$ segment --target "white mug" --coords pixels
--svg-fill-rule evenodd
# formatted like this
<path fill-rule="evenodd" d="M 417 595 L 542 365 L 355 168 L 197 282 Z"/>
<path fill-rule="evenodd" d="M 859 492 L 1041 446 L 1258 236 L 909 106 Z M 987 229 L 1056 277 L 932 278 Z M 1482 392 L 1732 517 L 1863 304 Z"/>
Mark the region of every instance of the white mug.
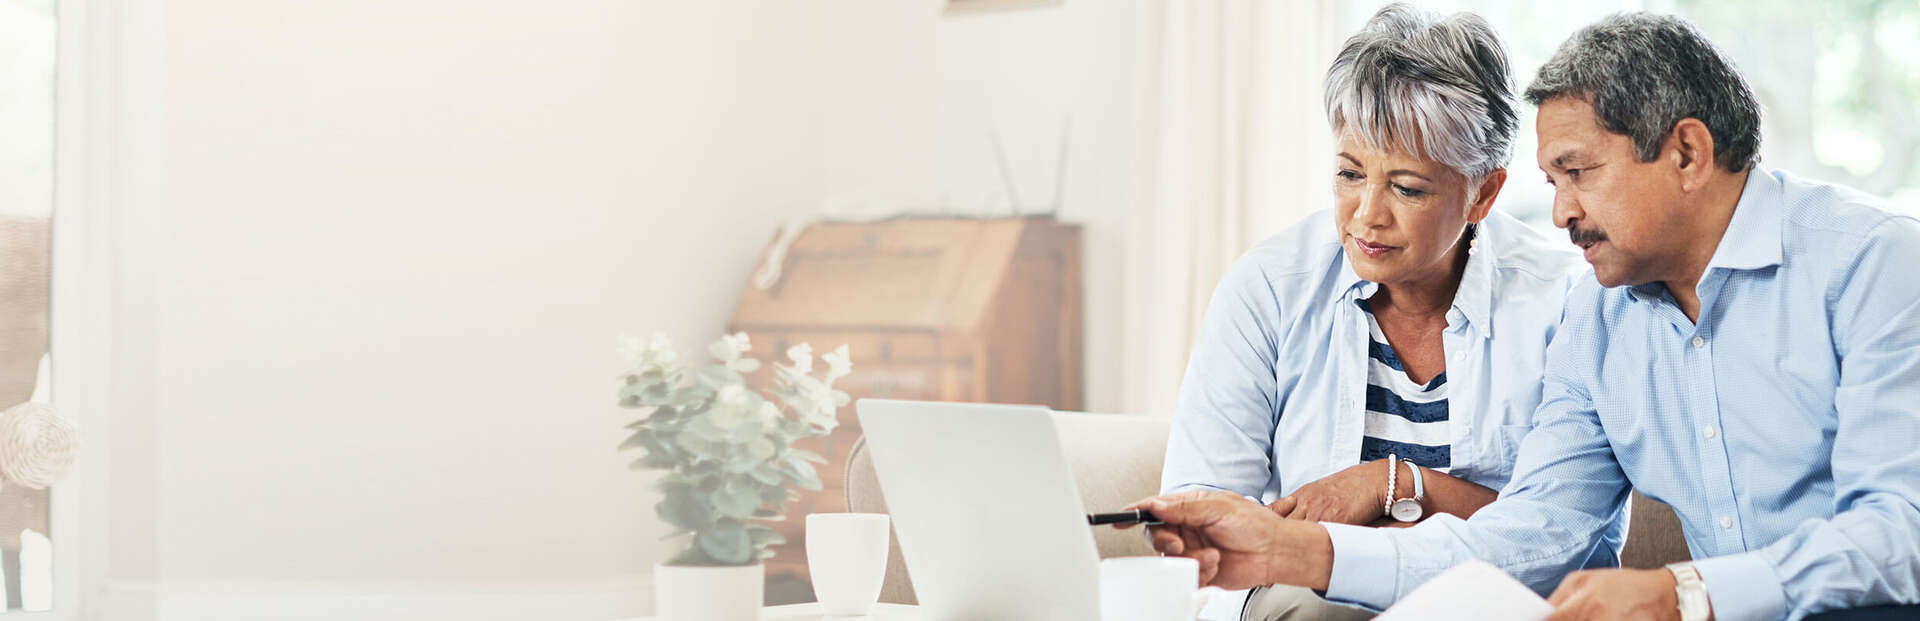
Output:
<path fill-rule="evenodd" d="M 1180 557 L 1123 557 L 1102 560 L 1100 568 L 1101 620 L 1106 621 L 1193 621 L 1208 601 L 1208 592 L 1198 588 L 1198 561 Z"/>
<path fill-rule="evenodd" d="M 826 513 L 806 515 L 805 543 L 809 570 L 816 598 L 828 616 L 859 616 L 868 614 L 876 602 L 885 576 L 889 549 L 889 516 L 885 514 Z"/>

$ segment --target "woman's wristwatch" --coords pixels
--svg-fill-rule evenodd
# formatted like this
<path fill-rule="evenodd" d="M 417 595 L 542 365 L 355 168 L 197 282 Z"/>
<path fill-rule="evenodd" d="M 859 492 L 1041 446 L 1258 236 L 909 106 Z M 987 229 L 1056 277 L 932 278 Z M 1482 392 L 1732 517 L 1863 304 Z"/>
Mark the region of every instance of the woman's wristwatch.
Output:
<path fill-rule="evenodd" d="M 1424 499 L 1424 492 L 1423 475 L 1418 465 L 1410 461 L 1399 460 L 1390 454 L 1390 458 L 1407 465 L 1412 475 L 1414 490 L 1414 495 L 1409 498 L 1392 499 L 1388 506 L 1387 514 L 1399 522 L 1414 522 L 1420 520 L 1424 514 L 1424 509 L 1421 503 Z M 1388 495 L 1391 500 L 1394 489 L 1391 485 L 1388 489 Z M 1390 461 L 1390 468 L 1397 468 L 1397 464 Z M 1390 470 L 1390 485 L 1394 482 Z"/>
<path fill-rule="evenodd" d="M 1682 621 L 1706 621 L 1711 613 L 1709 599 L 1702 578 L 1691 562 L 1668 564 L 1667 569 L 1673 574 L 1676 580 L 1675 590 L 1678 603 L 1678 608 Z"/>

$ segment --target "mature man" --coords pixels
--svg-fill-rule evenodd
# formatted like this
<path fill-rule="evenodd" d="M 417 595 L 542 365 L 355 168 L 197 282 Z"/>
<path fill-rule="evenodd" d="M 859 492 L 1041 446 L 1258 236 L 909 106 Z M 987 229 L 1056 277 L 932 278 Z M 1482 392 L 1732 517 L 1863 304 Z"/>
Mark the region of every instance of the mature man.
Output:
<path fill-rule="evenodd" d="M 1441 514 L 1414 528 L 1392 530 L 1288 520 L 1234 493 L 1188 493 L 1142 501 L 1168 524 L 1151 533 L 1158 550 L 1199 558 L 1206 581 L 1231 588 L 1287 583 L 1323 590 L 1329 599 L 1381 609 L 1442 570 L 1473 557 L 1493 562 L 1550 598 L 1561 618 L 1780 619 L 1843 608 L 1920 602 L 1920 313 L 1920 221 L 1885 210 L 1870 196 L 1757 168 L 1758 107 L 1747 84 L 1720 52 L 1689 24 L 1677 18 L 1640 13 L 1610 17 L 1575 34 L 1542 69 L 1525 96 L 1538 107 L 1539 164 L 1555 188 L 1554 219 L 1583 250 L 1597 280 L 1576 285 L 1549 353 L 1541 404 L 1519 451 L 1514 477 L 1495 501 L 1465 520 Z M 1676 507 L 1695 561 L 1667 569 L 1574 571 L 1619 517 L 1630 486 Z M 1413 496 L 1405 483 L 1390 492 L 1382 481 L 1382 499 Z"/>

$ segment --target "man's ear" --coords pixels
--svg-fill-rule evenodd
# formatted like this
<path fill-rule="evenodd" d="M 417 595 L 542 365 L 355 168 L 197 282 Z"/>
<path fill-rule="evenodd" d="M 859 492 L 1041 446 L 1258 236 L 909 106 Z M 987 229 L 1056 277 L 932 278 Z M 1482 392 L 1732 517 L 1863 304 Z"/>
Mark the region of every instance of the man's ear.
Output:
<path fill-rule="evenodd" d="M 1468 221 L 1477 224 L 1486 218 L 1504 184 L 1507 177 L 1507 169 L 1499 168 L 1488 173 L 1478 186 L 1474 201 L 1470 207 L 1468 214 Z"/>
<path fill-rule="evenodd" d="M 1702 121 L 1694 118 L 1684 118 L 1677 123 L 1670 135 L 1666 146 L 1671 154 L 1681 181 L 1683 191 L 1691 192 L 1704 186 L 1711 176 L 1715 166 L 1716 146 L 1710 131 Z"/>

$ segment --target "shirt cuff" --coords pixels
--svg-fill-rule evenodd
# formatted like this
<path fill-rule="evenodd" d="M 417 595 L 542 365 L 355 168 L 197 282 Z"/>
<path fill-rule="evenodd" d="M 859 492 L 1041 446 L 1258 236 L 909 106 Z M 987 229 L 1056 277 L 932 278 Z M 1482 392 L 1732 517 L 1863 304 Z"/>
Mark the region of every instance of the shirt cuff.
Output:
<path fill-rule="evenodd" d="M 1781 582 L 1774 573 L 1770 564 L 1757 552 L 1739 554 L 1698 560 L 1692 563 L 1704 582 L 1715 619 L 1719 621 L 1735 621 L 1785 618 L 1787 614 L 1787 602 Z"/>
<path fill-rule="evenodd" d="M 1333 565 L 1325 597 L 1330 600 L 1361 605 L 1377 610 L 1383 610 L 1394 601 L 1397 590 L 1398 566 L 1396 550 L 1392 541 L 1377 529 L 1344 524 L 1321 522 L 1328 533 L 1333 549 Z"/>

